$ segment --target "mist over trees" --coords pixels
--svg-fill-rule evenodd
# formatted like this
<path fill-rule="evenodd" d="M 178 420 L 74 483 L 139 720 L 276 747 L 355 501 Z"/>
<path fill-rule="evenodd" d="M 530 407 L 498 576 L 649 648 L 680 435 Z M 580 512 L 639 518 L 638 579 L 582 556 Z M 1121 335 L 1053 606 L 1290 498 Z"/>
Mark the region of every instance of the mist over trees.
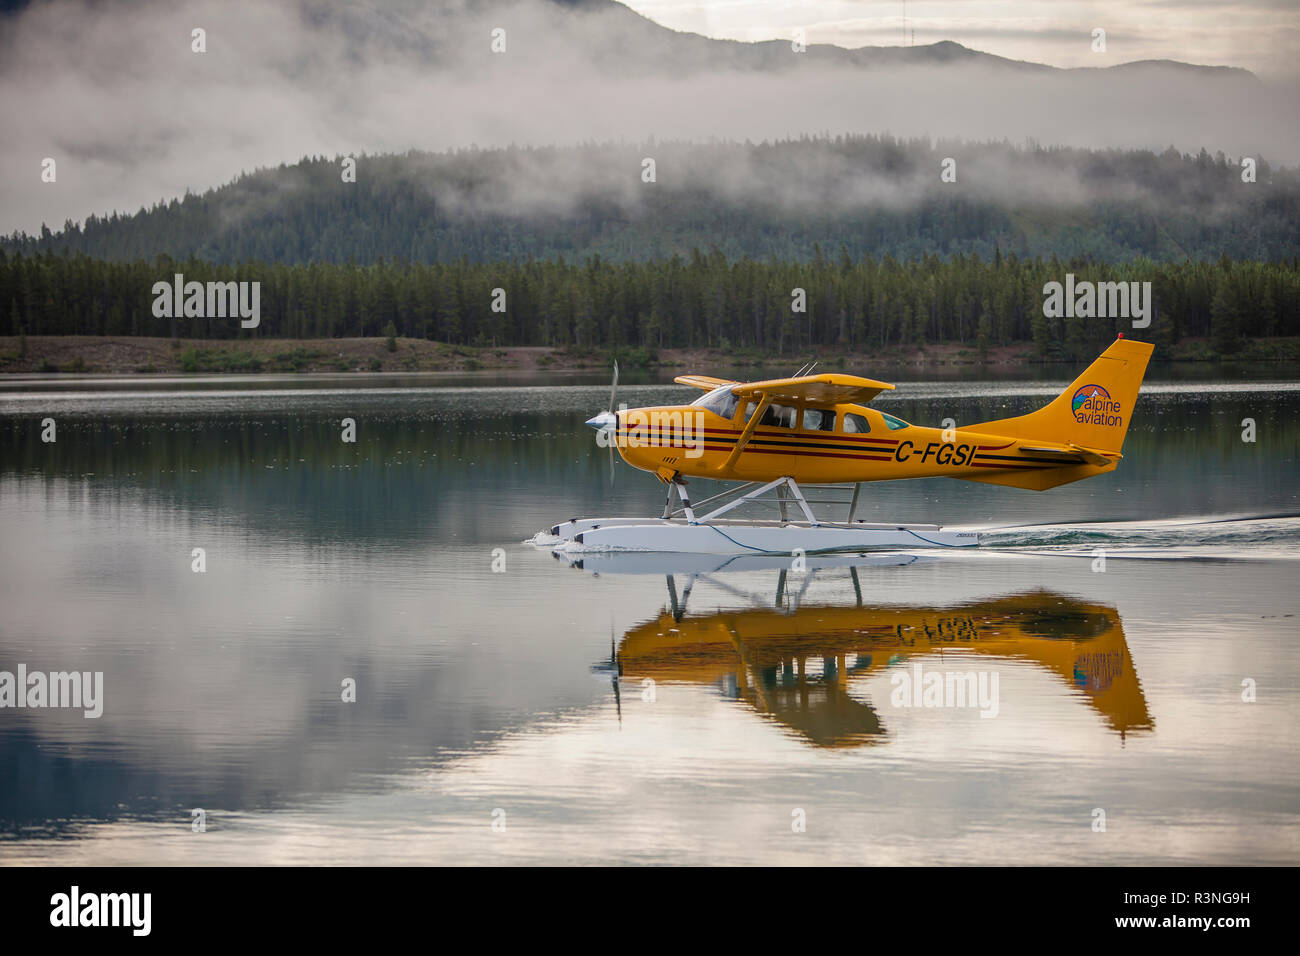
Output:
<path fill-rule="evenodd" d="M 356 182 L 344 182 L 341 159 L 318 157 L 247 174 L 225 186 L 161 203 L 132 215 L 95 216 L 32 236 L 17 232 L 2 244 L 9 252 L 71 252 L 120 261 L 168 256 L 225 264 L 254 261 L 290 264 L 407 261 L 413 263 L 521 261 L 531 257 L 648 261 L 715 247 L 728 257 L 809 261 L 817 248 L 846 251 L 852 259 L 956 254 L 1087 257 L 1106 262 L 1233 258 L 1280 260 L 1300 252 L 1300 174 L 1253 156 L 1255 182 L 1244 182 L 1241 161 L 1221 154 L 1074 149 L 870 136 L 830 136 L 758 143 L 640 143 L 356 156 Z M 955 183 L 940 180 L 945 160 L 951 160 Z M 643 181 L 646 158 L 654 160 L 654 182 Z"/>
<path fill-rule="evenodd" d="M 57 229 L 64 220 L 127 210 L 220 183 L 269 163 L 362 150 L 374 154 L 483 147 L 574 145 L 596 141 L 761 141 L 821 132 L 1045 143 L 1075 147 L 1224 152 L 1293 166 L 1300 161 L 1300 104 L 1289 82 L 1266 82 L 1243 70 L 1160 61 L 1124 63 L 1122 55 L 1096 55 L 1088 68 L 1066 69 L 1008 60 L 949 43 L 847 49 L 818 43 L 797 54 L 788 39 L 744 44 L 668 30 L 611 0 L 568 5 L 542 0 L 387 0 L 379 5 L 330 0 L 224 3 L 219 0 L 134 0 L 130 3 L 35 2 L 6 20 L 0 35 L 0 103 L 6 136 L 0 137 L 0 231 Z M 31 186 L 40 158 L 58 159 L 58 185 Z M 213 41 L 201 56 L 190 51 L 190 31 L 200 22 Z M 500 28 L 509 40 L 494 53 L 492 31 Z M 58 64 L 58 83 L 48 81 L 49 64 Z"/>
<path fill-rule="evenodd" d="M 355 182 L 343 181 L 340 159 L 317 158 L 245 175 L 229 185 L 124 216 L 94 217 L 36 237 L 17 235 L 0 245 L 0 327 L 12 334 L 151 335 L 191 338 L 407 336 L 469 346 L 531 345 L 585 348 L 751 347 L 775 354 L 829 344 L 864 350 L 956 341 L 982 347 L 1032 341 L 1044 357 L 1081 358 L 1129 327 L 1127 319 L 1045 318 L 1042 286 L 1071 272 L 1082 282 L 1151 282 L 1156 311 L 1152 335 L 1165 343 L 1209 336 L 1220 353 L 1231 353 L 1244 338 L 1300 335 L 1300 176 L 1257 158 L 1254 182 L 1243 181 L 1241 164 L 1222 156 L 900 140 L 889 136 L 836 136 L 760 143 L 649 143 L 357 156 Z M 260 281 L 261 325 L 250 333 L 228 318 L 156 318 L 152 286 L 179 273 L 188 281 Z M 806 290 L 807 312 L 790 308 L 795 288 Z M 955 158 L 956 183 L 941 179 L 945 159 Z M 646 155 L 656 159 L 653 182 L 642 179 Z M 498 288 L 506 310 L 491 308 Z"/>
<path fill-rule="evenodd" d="M 11 105 L 0 147 L 0 203 L 16 232 L 0 241 L 0 329 L 22 334 L 329 337 L 403 335 L 467 345 L 802 348 L 810 344 L 884 348 L 950 340 L 989 345 L 1033 340 L 1043 355 L 1066 354 L 1112 337 L 1122 321 L 1043 318 L 1041 286 L 1072 271 L 1082 279 L 1154 283 L 1158 336 L 1211 336 L 1227 351 L 1244 336 L 1296 334 L 1295 258 L 1300 254 L 1300 150 L 1294 93 L 1241 71 L 1155 61 L 1066 70 L 991 57 L 952 43 L 850 50 L 815 44 L 796 54 L 788 41 L 743 44 L 670 31 L 609 0 L 454 2 L 210 4 L 204 24 L 216 41 L 202 56 L 156 36 L 190 36 L 190 6 L 148 0 L 127 6 L 30 4 L 0 37 L 0 70 Z M 222 319 L 155 318 L 151 287 L 179 272 L 193 280 L 261 282 L 262 326 L 250 332 Z M 58 176 L 32 189 L 34 142 L 58 154 Z M 303 161 L 250 171 L 219 188 L 187 193 L 268 161 L 308 154 Z M 808 313 L 790 311 L 794 287 L 807 289 Z M 507 310 L 491 311 L 492 289 L 505 290 Z M 58 84 L 45 79 L 48 63 L 61 64 Z"/>

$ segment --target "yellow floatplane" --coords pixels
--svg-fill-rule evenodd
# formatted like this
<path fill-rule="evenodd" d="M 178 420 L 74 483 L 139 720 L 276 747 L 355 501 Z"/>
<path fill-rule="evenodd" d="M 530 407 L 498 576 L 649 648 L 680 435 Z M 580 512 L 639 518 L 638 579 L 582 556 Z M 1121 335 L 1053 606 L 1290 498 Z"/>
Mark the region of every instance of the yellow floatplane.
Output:
<path fill-rule="evenodd" d="M 849 550 L 973 546 L 979 542 L 976 532 L 948 531 L 935 524 L 872 524 L 856 518 L 861 482 L 939 476 L 1041 491 L 1111 471 L 1116 467 L 1153 346 L 1120 337 L 1049 405 L 1026 415 L 962 427 L 938 428 L 913 425 L 866 405 L 892 384 L 845 374 L 800 374 L 787 379 L 741 382 L 698 375 L 680 376 L 675 382 L 706 391 L 691 404 L 616 410 L 617 366 L 608 409 L 587 421 L 599 440 L 635 468 L 653 473 L 669 486 L 664 511 L 660 518 L 574 518 L 550 529 L 558 547 L 585 550 L 623 549 L 665 552 L 783 554 Z M 819 520 L 799 486 L 852 486 L 848 512 L 843 521 Z M 685 487 L 689 477 L 741 482 L 740 486 L 693 505 Z M 739 520 L 733 513 L 738 507 L 766 502 L 780 508 L 779 519 Z"/>

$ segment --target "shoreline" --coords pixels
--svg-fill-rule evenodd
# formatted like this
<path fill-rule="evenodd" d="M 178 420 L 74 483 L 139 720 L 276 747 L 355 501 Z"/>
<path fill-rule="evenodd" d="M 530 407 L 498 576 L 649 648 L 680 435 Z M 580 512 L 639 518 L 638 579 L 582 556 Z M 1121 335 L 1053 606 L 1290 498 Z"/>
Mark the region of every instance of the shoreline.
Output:
<path fill-rule="evenodd" d="M 536 373 L 607 369 L 616 358 L 624 369 L 689 371 L 786 367 L 817 359 L 824 370 L 965 368 L 997 371 L 1078 364 L 1071 359 L 1053 360 L 1037 356 L 1032 341 L 989 348 L 982 360 L 978 347 L 956 343 L 892 350 L 885 361 L 878 352 L 848 350 L 832 346 L 773 354 L 752 349 L 690 348 L 673 349 L 548 347 L 544 346 L 474 347 L 407 338 L 270 339 L 198 340 L 120 336 L 0 336 L 0 374 L 72 373 L 114 376 L 212 374 L 306 373 L 519 371 Z M 1246 341 L 1241 351 L 1229 356 L 1217 354 L 1207 340 L 1187 339 L 1166 350 L 1161 362 L 1292 362 L 1300 360 L 1300 337 Z"/>

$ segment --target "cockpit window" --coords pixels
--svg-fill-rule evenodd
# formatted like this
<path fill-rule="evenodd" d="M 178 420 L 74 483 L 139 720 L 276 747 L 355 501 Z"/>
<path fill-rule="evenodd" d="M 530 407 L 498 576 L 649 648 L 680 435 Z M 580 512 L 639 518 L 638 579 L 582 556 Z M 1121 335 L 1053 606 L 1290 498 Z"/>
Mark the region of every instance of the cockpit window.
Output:
<path fill-rule="evenodd" d="M 891 430 L 895 430 L 910 427 L 909 423 L 888 414 L 880 413 L 887 427 Z"/>
<path fill-rule="evenodd" d="M 869 423 L 865 416 L 849 413 L 845 413 L 843 417 L 843 431 L 848 434 L 861 433 L 868 433 L 870 429 Z"/>
<path fill-rule="evenodd" d="M 824 409 L 806 408 L 804 412 L 803 425 L 804 430 L 821 430 L 830 431 L 834 430 L 836 416 L 834 409 Z"/>
<path fill-rule="evenodd" d="M 714 389 L 697 400 L 692 404 L 705 408 L 726 419 L 731 419 L 734 415 L 737 405 L 737 399 L 733 393 L 731 385 L 725 385 Z"/>
<path fill-rule="evenodd" d="M 794 407 L 775 404 L 770 404 L 766 410 L 759 424 L 765 426 L 773 427 L 794 428 L 798 414 L 798 409 Z"/>

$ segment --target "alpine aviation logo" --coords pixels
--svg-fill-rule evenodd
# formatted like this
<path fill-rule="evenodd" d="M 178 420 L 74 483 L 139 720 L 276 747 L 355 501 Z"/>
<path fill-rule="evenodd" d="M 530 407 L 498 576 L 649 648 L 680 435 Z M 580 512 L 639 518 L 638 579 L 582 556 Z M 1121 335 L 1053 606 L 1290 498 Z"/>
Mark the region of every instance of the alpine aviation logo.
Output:
<path fill-rule="evenodd" d="M 1085 385 L 1077 390 L 1072 399 L 1072 409 L 1075 413 L 1079 412 L 1080 408 L 1093 399 L 1099 397 L 1104 400 L 1110 400 L 1109 392 L 1103 387 L 1096 385 Z"/>
<path fill-rule="evenodd" d="M 1084 424 L 1114 426 L 1124 424 L 1121 413 L 1121 403 L 1112 399 L 1107 390 L 1102 386 L 1090 384 L 1077 389 L 1072 398 L 1072 411 L 1078 423 Z"/>

